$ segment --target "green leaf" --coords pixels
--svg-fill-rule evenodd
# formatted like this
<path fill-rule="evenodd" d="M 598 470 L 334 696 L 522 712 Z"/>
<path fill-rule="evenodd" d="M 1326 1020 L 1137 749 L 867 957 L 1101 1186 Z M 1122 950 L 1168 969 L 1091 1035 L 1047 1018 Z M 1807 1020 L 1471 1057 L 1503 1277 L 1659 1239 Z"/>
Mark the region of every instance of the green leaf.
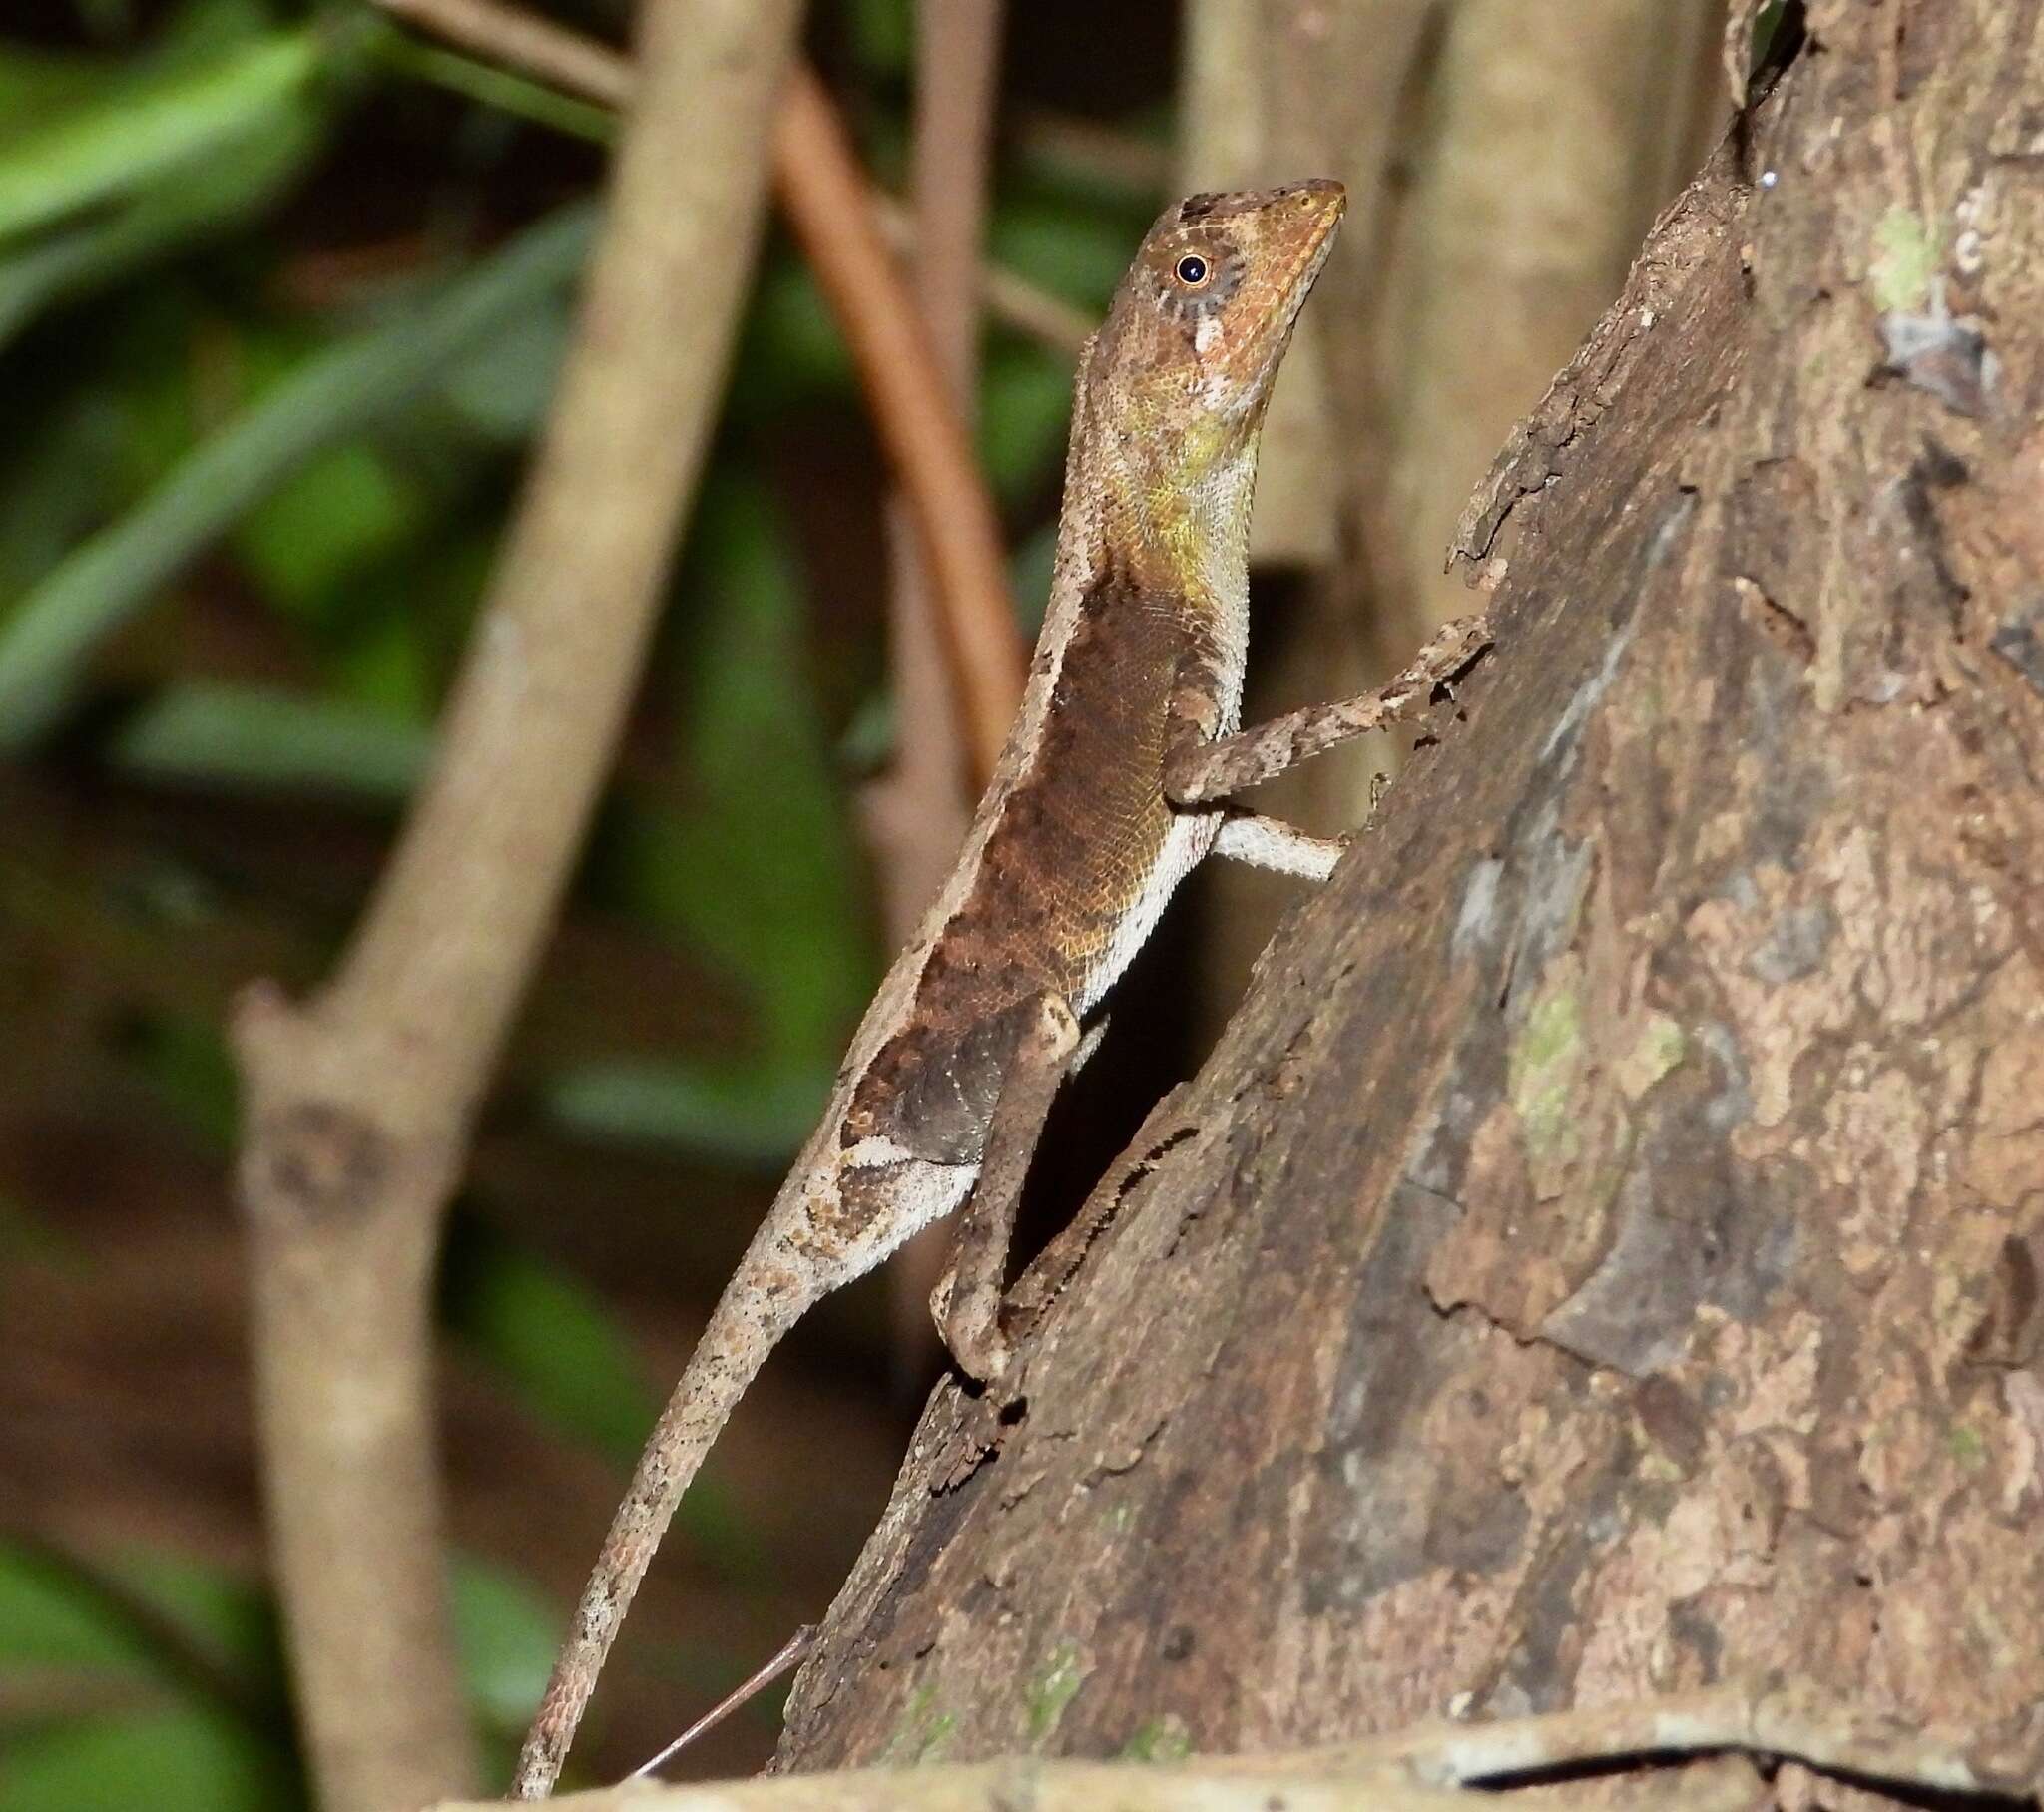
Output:
<path fill-rule="evenodd" d="M 1011 342 L 995 344 L 988 353 L 981 389 L 980 451 L 990 483 L 1004 505 L 1025 501 L 1032 491 L 1055 483 L 1065 450 L 1071 409 L 1073 372 L 1068 360 L 1039 346 Z"/>
<path fill-rule="evenodd" d="M 300 109 L 224 144 L 200 167 L 148 188 L 110 213 L 53 228 L 0 257 L 0 346 L 51 303 L 105 285 L 151 259 L 212 232 L 224 232 L 263 208 L 307 165 L 322 136 L 311 109 Z"/>
<path fill-rule="evenodd" d="M 555 1075 L 544 1088 L 544 1102 L 550 1114 L 578 1135 L 616 1141 L 671 1146 L 703 1153 L 735 1167 L 776 1167 L 783 1164 L 812 1128 L 826 1100 L 832 1073 L 828 1067 L 714 1067 L 705 1063 L 614 1060 L 582 1064 Z"/>
<path fill-rule="evenodd" d="M 98 98 L 116 80 L 111 65 L 100 59 L 34 50 L 10 43 L 0 48 L 0 156 L 20 137 L 53 118 Z"/>
<path fill-rule="evenodd" d="M 315 618 L 340 586 L 420 529 L 427 513 L 425 492 L 373 447 L 357 442 L 319 454 L 244 517 L 234 533 L 235 551 L 270 598 L 301 618 Z"/>
<path fill-rule="evenodd" d="M 363 612 L 327 665 L 325 679 L 346 703 L 386 725 L 393 720 L 421 726 L 429 721 L 437 693 L 417 615 Z M 456 571 L 444 551 L 410 563 L 410 599 L 416 612 L 436 594 L 457 593 L 465 622 L 487 579 L 489 547 L 473 571 Z"/>
<path fill-rule="evenodd" d="M 865 997 L 872 971 L 844 812 L 804 670 L 803 614 L 794 563 L 782 526 L 758 485 L 727 479 L 707 488 L 682 584 L 684 764 L 699 803 L 686 812 L 643 809 L 621 815 L 616 851 L 629 903 L 657 923 L 679 932 L 741 982 L 757 1007 L 761 1047 L 770 1072 L 828 1068 Z"/>
<path fill-rule="evenodd" d="M 396 72 L 439 86 L 492 109 L 583 140 L 606 145 L 616 139 L 617 117 L 611 110 L 560 92 L 504 69 L 397 32 L 377 33 L 371 45 L 380 62 Z"/>
<path fill-rule="evenodd" d="M 96 645 L 132 617 L 177 570 L 316 454 L 355 437 L 403 408 L 456 357 L 567 281 L 583 260 L 592 211 L 577 205 L 551 217 L 419 304 L 309 358 L 254 405 L 195 449 L 137 508 L 77 549 L 38 585 L 0 626 L 0 749 L 18 747 L 42 729 L 61 708 L 84 662 Z"/>
<path fill-rule="evenodd" d="M 1104 311 L 1128 263 L 1130 246 L 1147 221 L 1132 226 L 1123 210 L 1075 207 L 1066 199 L 1006 203 L 989 222 L 989 254 L 1014 269 L 1028 272 L 1034 281 L 1092 310 Z"/>
<path fill-rule="evenodd" d="M 280 1633 L 272 1601 L 261 1584 L 229 1570 L 168 1549 L 150 1549 L 118 1561 L 115 1571 L 200 1646 L 254 1684 L 275 1689 L 278 1706 L 283 1704 L 284 1682 Z"/>
<path fill-rule="evenodd" d="M 256 793 L 313 793 L 344 796 L 384 805 L 400 804 L 414 789 L 430 756 L 431 732 L 414 721 L 351 703 L 227 682 L 197 681 L 170 685 L 116 734 L 110 754 L 117 767 L 149 780 Z"/>
<path fill-rule="evenodd" d="M 637 1458 L 659 1407 L 623 1330 L 601 1301 L 566 1273 L 547 1267 L 487 1223 L 458 1213 L 450 1229 L 441 1274 L 442 1319 L 452 1331 L 540 1414 L 568 1434 L 592 1444 L 625 1469 Z M 758 1539 L 714 1474 L 697 1480 L 678 1511 L 676 1531 L 729 1580 L 761 1579 L 766 1563 Z"/>
<path fill-rule="evenodd" d="M 568 1273 L 549 1267 L 487 1225 L 467 1215 L 456 1220 L 445 1259 L 441 1294 L 446 1325 L 551 1423 L 626 1465 L 636 1458 L 659 1403 L 626 1337 L 603 1303 Z"/>
<path fill-rule="evenodd" d="M 53 301 L 100 286 L 177 246 L 229 229 L 268 204 L 304 168 L 323 140 L 329 108 L 310 83 L 283 88 L 233 121 L 203 159 L 140 174 L 131 190 L 76 219 L 54 224 L 23 244 L 0 250 L 0 345 Z M 92 96 L 119 101 L 135 78 L 68 61 L 59 72 L 28 76 L 12 54 L 0 54 L 0 168 L 28 125 Z M 247 52 L 251 21 L 242 7 L 195 4 L 175 22 L 160 66 Z M 27 83 L 46 97 L 40 105 L 9 101 Z"/>
<path fill-rule="evenodd" d="M 219 1024 L 214 1020 L 165 1015 L 151 1018 L 143 1027 L 133 1053 L 134 1060 L 160 1096 L 190 1130 L 223 1155 L 234 1151 L 240 1125 L 240 1076 Z"/>
<path fill-rule="evenodd" d="M 163 60 L 194 59 L 218 53 L 264 35 L 276 25 L 272 0 L 188 0 L 165 23 L 157 41 Z"/>
<path fill-rule="evenodd" d="M 0 243 L 188 169 L 271 119 L 279 105 L 307 83 L 320 62 L 321 42 L 312 30 L 299 30 L 238 45 L 207 59 L 150 68 L 90 100 L 46 117 L 0 146 Z"/>
<path fill-rule="evenodd" d="M 854 56 L 868 72 L 878 75 L 906 77 L 914 50 L 914 24 L 912 0 L 851 0 L 842 15 L 849 28 Z"/>
<path fill-rule="evenodd" d="M 563 1632 L 563 1619 L 520 1577 L 479 1557 L 457 1552 L 450 1560 L 452 1611 L 458 1648 L 471 1701 L 482 1721 L 498 1734 L 521 1734 L 542 1694 Z"/>
<path fill-rule="evenodd" d="M 1750 41 L 1749 72 L 1759 69 L 1770 53 L 1787 13 L 1787 0 L 1769 0 L 1754 16 Z"/>
<path fill-rule="evenodd" d="M 732 409 L 739 418 L 761 418 L 821 397 L 851 398 L 858 383 L 851 358 L 823 296 L 806 267 L 783 255 L 766 261 L 744 326 L 735 361 L 732 388 Z"/>
<path fill-rule="evenodd" d="M 0 1673 L 36 1669 L 71 1669 L 191 1690 L 193 1669 L 119 1596 L 59 1558 L 23 1544 L 0 1543 Z M 281 1660 L 274 1623 L 264 1593 L 231 1573 L 166 1552 L 154 1551 L 104 1566 L 123 1590 L 150 1607 L 150 1616 L 177 1627 L 183 1640 L 254 1686 L 281 1685 Z"/>
<path fill-rule="evenodd" d="M 161 1677 L 155 1648 L 129 1618 L 54 1561 L 11 1544 L 0 1544 L 0 1671 L 12 1672 L 28 1667 L 77 1668 L 147 1678 Z"/>
<path fill-rule="evenodd" d="M 477 344 L 452 363 L 441 382 L 441 394 L 465 426 L 485 438 L 508 446 L 524 442 L 539 428 L 552 397 L 556 377 L 568 340 L 572 320 L 566 293 L 558 293 L 525 310 L 502 331 Z"/>
<path fill-rule="evenodd" d="M 125 420 L 116 386 L 108 383 L 82 387 L 36 419 L 32 427 L 37 457 L 16 461 L 0 484 L 0 598 L 12 595 L 54 564 L 105 506 L 109 469 L 117 463 Z"/>
<path fill-rule="evenodd" d="M 1011 548 L 1008 562 L 1010 590 L 1017 604 L 1017 616 L 1026 635 L 1033 641 L 1047 610 L 1055 559 L 1057 528 L 1056 522 L 1047 522 L 1039 529 Z"/>
<path fill-rule="evenodd" d="M 80 1808 L 149 1808 L 151 1812 L 273 1812 L 303 1804 L 302 1788 L 284 1756 L 273 1745 L 231 1716 L 208 1706 L 91 1716 L 11 1735 L 0 1765 L 0 1812 L 80 1812 Z"/>

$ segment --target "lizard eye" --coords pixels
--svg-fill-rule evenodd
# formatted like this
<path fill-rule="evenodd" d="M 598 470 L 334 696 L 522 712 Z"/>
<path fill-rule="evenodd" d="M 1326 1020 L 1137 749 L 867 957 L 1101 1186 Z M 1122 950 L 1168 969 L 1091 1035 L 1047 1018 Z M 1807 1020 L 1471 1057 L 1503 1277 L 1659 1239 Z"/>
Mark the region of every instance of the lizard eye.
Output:
<path fill-rule="evenodd" d="M 1180 283 L 1189 288 L 1203 288 L 1211 277 L 1212 270 L 1208 260 L 1198 254 L 1188 253 L 1180 258 L 1175 267 L 1175 274 Z"/>

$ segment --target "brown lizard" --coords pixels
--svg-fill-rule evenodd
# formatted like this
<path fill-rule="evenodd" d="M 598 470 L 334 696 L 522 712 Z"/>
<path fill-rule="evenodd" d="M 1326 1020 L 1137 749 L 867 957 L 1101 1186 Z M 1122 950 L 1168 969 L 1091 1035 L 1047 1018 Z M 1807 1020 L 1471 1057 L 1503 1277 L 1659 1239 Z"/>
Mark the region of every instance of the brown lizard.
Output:
<path fill-rule="evenodd" d="M 1338 741 L 1394 719 L 1470 660 L 1485 640 L 1480 623 L 1450 625 L 1391 686 L 1362 698 L 1313 707 L 1237 734 L 1248 632 L 1247 538 L 1261 430 L 1272 382 L 1345 204 L 1339 184 L 1311 181 L 1267 191 L 1190 197 L 1154 225 L 1080 365 L 1050 602 L 1017 720 L 952 875 L 857 1029 L 825 1113 L 720 1300 L 643 1456 L 602 1551 L 516 1768 L 513 1793 L 529 1799 L 550 1791 L 610 1643 L 677 1503 L 734 1406 L 774 1346 L 812 1303 L 876 1265 L 915 1231 L 970 1202 L 953 1267 L 932 1303 L 959 1365 L 982 1383 L 998 1378 L 1010 1357 L 997 1314 L 1019 1186 L 1055 1090 L 1089 1045 L 1102 998 L 1146 939 L 1180 880 L 1211 851 L 1310 878 L 1325 878 L 1343 845 L 1215 801 Z"/>

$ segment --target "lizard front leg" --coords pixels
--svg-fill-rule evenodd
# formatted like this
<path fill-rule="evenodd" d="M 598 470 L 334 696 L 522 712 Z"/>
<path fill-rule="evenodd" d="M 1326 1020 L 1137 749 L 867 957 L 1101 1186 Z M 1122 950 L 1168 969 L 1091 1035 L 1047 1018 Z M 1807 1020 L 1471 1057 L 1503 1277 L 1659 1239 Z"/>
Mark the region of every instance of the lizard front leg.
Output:
<path fill-rule="evenodd" d="M 1186 732 L 1166 756 L 1163 779 L 1167 798 L 1178 808 L 1208 805 L 1280 774 L 1312 756 L 1400 719 L 1425 702 L 1435 686 L 1452 678 L 1490 643 L 1486 619 L 1472 616 L 1443 625 L 1408 667 L 1384 686 L 1353 698 L 1306 706 L 1240 733 L 1209 739 L 1188 719 Z M 1296 839 L 1306 835 L 1271 820 L 1255 820 Z M 1236 832 L 1236 842 L 1254 851 L 1257 839 L 1248 832 Z"/>
<path fill-rule="evenodd" d="M 1045 992 L 1028 1005 L 988 1128 L 979 1175 L 958 1227 L 950 1269 L 932 1294 L 932 1309 L 946 1344 L 963 1370 L 983 1385 L 996 1382 L 1013 1357 L 999 1319 L 1010 1245 L 1024 1180 L 1057 1088 L 1083 1054 L 1077 1017 L 1061 995 Z"/>

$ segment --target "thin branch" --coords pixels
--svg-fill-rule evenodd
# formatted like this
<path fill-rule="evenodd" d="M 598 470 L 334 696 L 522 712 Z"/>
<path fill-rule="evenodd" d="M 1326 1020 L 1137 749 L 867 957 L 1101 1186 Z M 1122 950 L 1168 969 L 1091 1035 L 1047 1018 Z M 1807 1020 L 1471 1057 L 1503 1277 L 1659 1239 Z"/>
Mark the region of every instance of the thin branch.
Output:
<path fill-rule="evenodd" d="M 1164 141 L 1074 114 L 1039 105 L 1018 108 L 1011 127 L 1019 156 L 1072 172 L 1091 183 L 1145 200 L 1173 193 L 1179 177 L 1174 150 Z"/>
<path fill-rule="evenodd" d="M 499 0 L 376 0 L 384 9 L 414 25 L 554 87 L 614 109 L 624 106 L 633 82 L 630 59 L 601 42 Z M 1058 352 L 1075 357 L 1096 325 L 1087 312 L 1004 265 L 985 261 L 978 271 L 981 297 L 991 316 L 1003 325 Z M 913 249 L 916 227 L 907 208 L 877 192 L 872 199 L 884 237 L 898 254 Z M 783 171 L 781 181 L 800 182 L 800 171 Z"/>
<path fill-rule="evenodd" d="M 624 1778 L 627 1783 L 655 1776 L 658 1770 L 683 1749 L 768 1688 L 812 1650 L 816 1634 L 815 1624 L 800 1625 L 776 1653 L 666 1746 Z"/>
<path fill-rule="evenodd" d="M 971 421 L 977 384 L 979 323 L 978 275 L 986 218 L 1002 16 L 1001 0 L 927 0 L 917 9 L 917 90 L 913 148 L 914 293 L 932 340 L 943 379 L 961 419 Z"/>
<path fill-rule="evenodd" d="M 965 431 L 946 396 L 923 329 L 877 226 L 870 189 L 821 82 L 803 69 L 791 84 L 779 121 L 781 200 L 790 224 L 837 314 L 863 379 L 879 432 L 914 518 L 934 582 L 968 753 L 979 781 L 991 775 L 1020 697 L 1023 653 L 1008 594 L 999 527 Z"/>
<path fill-rule="evenodd" d="M 249 991 L 234 1027 L 249 1107 L 239 1189 L 250 1233 L 258 1414 L 272 1542 L 296 1692 L 320 1802 L 330 1812 L 405 1812 L 472 1779 L 474 1752 L 446 1608 L 439 1486 L 431 1416 L 429 1286 L 443 1208 L 461 1167 L 476 1107 L 553 918 L 635 682 L 680 519 L 704 457 L 761 229 L 771 119 L 796 30 L 796 0 L 701 0 L 645 7 L 641 91 L 612 168 L 608 221 L 588 270 L 577 332 L 504 556 L 447 709 L 440 756 L 334 981 L 300 1008 L 269 984 Z M 676 331 L 676 296 L 687 295 L 688 332 Z"/>
<path fill-rule="evenodd" d="M 1067 357 L 1077 359 L 1098 323 L 1090 313 L 1002 264 L 984 260 L 979 271 L 980 297 L 992 319 L 1013 331 Z M 880 224 L 890 245 L 899 255 L 913 252 L 914 226 L 906 212 L 884 195 L 878 203 Z"/>
<path fill-rule="evenodd" d="M 494 0 L 377 0 L 384 10 L 418 27 L 560 89 L 619 111 L 631 97 L 636 73 L 628 56 L 540 15 Z"/>
<path fill-rule="evenodd" d="M 1821 1771 L 1911 1791 L 1986 1795 L 2037 1802 L 2033 1757 L 1986 1757 L 1975 1747 L 1927 1736 L 1899 1720 L 1867 1713 L 1796 1680 L 1768 1675 L 1659 1699 L 1485 1723 L 1435 1722 L 1343 1745 L 1150 1764 L 1024 1757 L 969 1764 L 850 1770 L 647 1791 L 642 1788 L 567 1796 L 563 1812 L 864 1812 L 869 1808 L 958 1812 L 1021 1805 L 1057 1812 L 1110 1804 L 1137 1812 L 1251 1812 L 1271 1805 L 1344 1812 L 1455 1812 L 1499 1802 L 1464 1789 L 1578 1767 L 1729 1754 L 1800 1762 Z M 1754 1803 L 1758 1784 L 1749 1765 L 1686 1767 L 1651 1802 L 1658 1812 L 1738 1812 Z M 1538 1799 L 1543 1807 L 1609 1812 L 1607 1781 L 1544 1785 Z"/>
<path fill-rule="evenodd" d="M 1420 1788 L 1380 1777 L 1316 1782 L 1284 1769 L 1217 1775 L 1193 1767 L 1149 1767 L 1129 1763 L 1016 1757 L 990 1762 L 773 1777 L 735 1782 L 650 1788 L 645 1784 L 561 1796 L 554 1802 L 565 1812 L 1477 1812 L 1468 1794 Z M 1754 1800 L 1751 1777 L 1743 1799 L 1724 1794 L 1666 1809 L 1662 1812 L 1747 1812 Z M 1611 1812 L 1585 1794 L 1579 1802 L 1550 1802 L 1546 1812 Z M 484 1805 L 442 1807 L 438 1812 L 486 1812 Z"/>

